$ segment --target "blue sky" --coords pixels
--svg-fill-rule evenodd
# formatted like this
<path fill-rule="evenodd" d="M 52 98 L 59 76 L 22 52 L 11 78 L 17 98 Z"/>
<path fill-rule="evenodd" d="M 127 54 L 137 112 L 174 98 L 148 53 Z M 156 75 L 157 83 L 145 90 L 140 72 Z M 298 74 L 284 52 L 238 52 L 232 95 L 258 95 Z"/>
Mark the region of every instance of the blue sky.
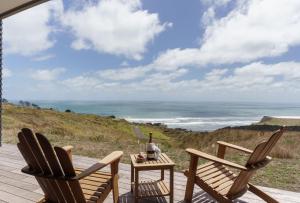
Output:
<path fill-rule="evenodd" d="M 192 0 L 188 1 L 176 0 L 89 0 L 68 0 L 64 1 L 53 0 L 44 4 L 23 12 L 4 20 L 4 97 L 15 100 L 154 100 L 215 101 L 297 102 L 300 97 L 300 64 L 299 60 L 300 42 L 300 0 Z"/>

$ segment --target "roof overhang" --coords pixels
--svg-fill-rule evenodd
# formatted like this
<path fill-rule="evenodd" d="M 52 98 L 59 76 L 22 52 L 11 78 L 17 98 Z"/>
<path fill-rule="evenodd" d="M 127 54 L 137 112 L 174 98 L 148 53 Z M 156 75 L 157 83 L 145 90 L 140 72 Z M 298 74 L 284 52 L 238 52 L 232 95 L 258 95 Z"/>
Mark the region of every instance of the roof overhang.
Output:
<path fill-rule="evenodd" d="M 45 2 L 49 0 L 1 0 L 0 3 L 0 19 L 3 19 L 10 16 L 15 14 L 19 12 L 27 9 Z"/>

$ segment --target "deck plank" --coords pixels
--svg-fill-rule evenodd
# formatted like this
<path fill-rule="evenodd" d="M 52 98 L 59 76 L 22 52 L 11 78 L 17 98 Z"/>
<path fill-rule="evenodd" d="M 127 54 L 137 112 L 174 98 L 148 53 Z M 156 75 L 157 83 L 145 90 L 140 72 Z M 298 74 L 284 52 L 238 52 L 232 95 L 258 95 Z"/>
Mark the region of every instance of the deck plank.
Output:
<path fill-rule="evenodd" d="M 35 202 L 41 198 L 43 194 L 36 181 L 33 177 L 26 175 L 21 172 L 21 168 L 25 166 L 25 162 L 19 152 L 15 145 L 5 144 L 0 149 L 0 203 L 5 202 L 11 202 L 16 203 L 20 202 L 29 203 Z M 133 202 L 133 198 L 130 192 L 130 165 L 121 163 L 119 169 L 120 178 L 119 183 L 120 197 L 121 203 L 128 203 Z M 281 202 L 300 203 L 300 193 L 292 192 L 273 188 L 259 187 L 270 195 Z M 175 202 L 183 203 L 183 199 L 185 191 L 186 177 L 181 173 L 175 172 L 174 175 L 174 198 Z M 87 168 L 100 159 L 97 159 L 75 155 L 73 159 L 75 167 Z M 199 187 L 195 186 L 193 201 L 198 203 L 207 202 L 214 202 L 214 200 L 206 193 L 202 191 Z M 245 203 L 249 202 L 254 203 L 262 203 L 263 201 L 249 191 L 241 198 L 235 202 Z M 141 180 L 160 179 L 160 171 L 148 171 L 140 173 Z M 168 202 L 169 198 L 165 197 L 166 198 L 149 198 L 141 200 L 140 203 L 157 203 L 155 202 L 164 203 Z M 113 202 L 111 193 L 105 202 L 109 203 Z M 109 171 L 110 167 L 106 167 L 103 171 Z M 165 177 L 168 177 L 169 173 L 165 172 Z M 168 178 L 165 183 L 169 183 Z"/>

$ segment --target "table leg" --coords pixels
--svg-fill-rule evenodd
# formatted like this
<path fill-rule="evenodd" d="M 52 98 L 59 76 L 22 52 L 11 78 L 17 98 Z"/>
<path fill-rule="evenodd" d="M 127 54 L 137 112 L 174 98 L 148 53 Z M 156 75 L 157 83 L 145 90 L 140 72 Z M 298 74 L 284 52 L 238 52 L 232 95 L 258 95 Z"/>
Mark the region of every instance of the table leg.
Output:
<path fill-rule="evenodd" d="M 138 169 L 135 169 L 135 178 L 134 183 L 135 185 L 134 190 L 135 188 L 134 194 L 134 198 L 135 198 L 134 202 L 137 203 L 138 203 L 138 194 L 139 196 L 138 192 L 139 180 L 139 173 Z"/>
<path fill-rule="evenodd" d="M 173 203 L 174 195 L 174 167 L 171 167 L 170 170 L 170 203 Z"/>
<path fill-rule="evenodd" d="M 164 169 L 161 169 L 161 180 L 164 180 Z"/>
<path fill-rule="evenodd" d="M 133 192 L 133 188 L 134 178 L 134 168 L 132 162 L 131 163 L 131 183 L 130 181 L 131 189 L 131 194 Z"/>

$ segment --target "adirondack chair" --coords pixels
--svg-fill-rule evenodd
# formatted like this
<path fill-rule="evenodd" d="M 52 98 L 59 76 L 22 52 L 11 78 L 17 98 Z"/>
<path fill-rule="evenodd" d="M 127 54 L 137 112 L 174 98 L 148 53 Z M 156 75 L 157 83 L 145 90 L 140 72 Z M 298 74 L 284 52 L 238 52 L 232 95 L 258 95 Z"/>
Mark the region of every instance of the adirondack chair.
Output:
<path fill-rule="evenodd" d="M 271 161 L 271 157 L 268 155 L 285 130 L 283 126 L 282 128 L 274 133 L 268 140 L 257 145 L 253 151 L 242 147 L 224 142 L 218 141 L 218 148 L 217 157 L 202 152 L 191 148 L 186 149 L 187 153 L 189 153 L 191 158 L 190 161 L 189 169 L 184 172 L 187 177 L 187 182 L 185 194 L 185 202 L 191 202 L 193 194 L 194 184 L 196 184 L 219 202 L 233 202 L 233 200 L 241 196 L 249 190 L 267 202 L 273 203 L 278 202 L 274 199 L 249 182 L 250 179 L 258 169 L 262 168 Z M 250 155 L 248 161 L 244 166 L 228 161 L 224 159 L 225 155 L 226 147 L 240 151 Z M 197 167 L 198 158 L 202 158 L 210 161 Z M 228 169 L 233 168 L 241 172 L 237 175 Z"/>
<path fill-rule="evenodd" d="M 38 133 L 34 134 L 30 129 L 24 128 L 18 134 L 19 142 L 17 145 L 20 151 L 28 165 L 22 169 L 22 172 L 35 176 L 36 179 L 44 193 L 45 197 L 38 202 L 45 202 L 90 203 L 103 202 L 112 189 L 113 192 L 113 200 L 115 203 L 119 201 L 118 186 L 118 164 L 124 152 L 118 151 L 113 152 L 100 161 L 85 170 L 81 169 L 74 169 L 72 162 L 71 146 L 63 147 L 52 147 L 46 137 Z M 111 173 L 98 171 L 108 165 L 110 165 Z"/>

